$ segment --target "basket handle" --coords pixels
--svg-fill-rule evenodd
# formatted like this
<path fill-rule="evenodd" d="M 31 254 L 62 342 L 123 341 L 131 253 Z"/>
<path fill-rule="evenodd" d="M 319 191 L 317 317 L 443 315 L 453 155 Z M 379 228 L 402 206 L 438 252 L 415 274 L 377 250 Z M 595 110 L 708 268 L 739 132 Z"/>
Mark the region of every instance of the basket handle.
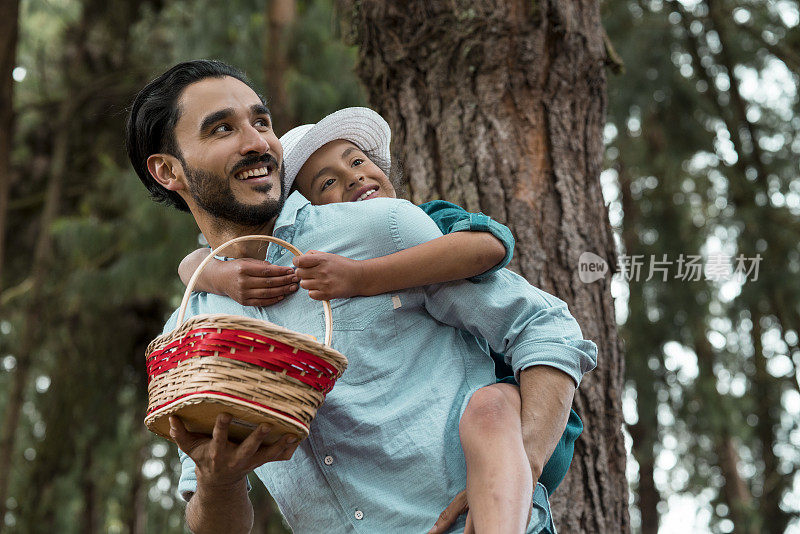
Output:
<path fill-rule="evenodd" d="M 182 324 L 189 298 L 201 272 L 210 261 L 224 249 L 238 242 L 258 240 L 271 242 L 283 247 L 297 256 L 303 253 L 289 242 L 271 236 L 263 235 L 249 235 L 235 238 L 224 243 L 215 249 L 203 260 L 194 273 L 187 285 L 181 304 L 177 321 L 176 328 Z M 325 336 L 324 345 L 330 348 L 332 341 L 332 315 L 329 300 L 322 301 L 324 313 L 325 327 Z"/>

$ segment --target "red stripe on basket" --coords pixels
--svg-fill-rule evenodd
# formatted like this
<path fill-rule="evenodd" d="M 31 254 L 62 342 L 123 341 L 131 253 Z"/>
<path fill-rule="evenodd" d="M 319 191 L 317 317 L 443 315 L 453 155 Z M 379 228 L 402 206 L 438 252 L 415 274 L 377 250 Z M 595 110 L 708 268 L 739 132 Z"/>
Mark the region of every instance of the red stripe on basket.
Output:
<path fill-rule="evenodd" d="M 216 356 L 240 361 L 288 375 L 325 394 L 330 391 L 339 375 L 339 371 L 334 366 L 315 355 L 295 348 L 265 336 L 242 330 L 205 328 L 188 331 L 185 336 L 150 354 L 147 361 L 148 382 L 157 376 L 175 367 L 187 359 L 206 356 Z"/>
<path fill-rule="evenodd" d="M 309 425 L 297 418 L 289 414 L 257 402 L 230 394 L 222 392 L 210 390 L 187 393 L 179 396 L 147 411 L 147 415 L 148 415 L 181 399 L 190 395 L 205 394 L 211 394 L 224 396 L 242 401 L 257 406 L 266 410 L 286 417 L 301 424 L 308 430 Z"/>

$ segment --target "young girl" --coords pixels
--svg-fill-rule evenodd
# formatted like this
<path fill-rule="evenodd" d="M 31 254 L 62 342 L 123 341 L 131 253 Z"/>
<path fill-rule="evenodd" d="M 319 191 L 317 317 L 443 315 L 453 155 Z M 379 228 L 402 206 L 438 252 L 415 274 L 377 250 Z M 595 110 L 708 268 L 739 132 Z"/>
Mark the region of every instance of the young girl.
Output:
<path fill-rule="evenodd" d="M 509 229 L 482 214 L 472 214 L 453 204 L 435 200 L 420 206 L 437 224 L 445 236 L 387 256 L 360 261 L 318 251 L 311 251 L 294 259 L 295 271 L 250 259 L 214 262 L 206 268 L 197 283 L 197 290 L 227 295 L 245 305 L 267 306 L 276 302 L 299 286 L 309 291 L 310 298 L 321 300 L 375 295 L 425 285 L 465 279 L 475 282 L 508 264 L 515 242 Z M 459 431 L 467 466 L 468 531 L 473 527 L 479 532 L 525 532 L 532 493 L 532 477 L 521 429 L 519 389 L 500 355 L 494 355 L 503 367 L 504 379 L 475 393 L 461 418 Z M 365 108 L 346 108 L 326 117 L 316 124 L 297 127 L 280 138 L 284 149 L 285 189 L 294 188 L 315 205 L 343 202 L 356 202 L 397 195 L 388 177 L 390 169 L 388 124 L 377 113 Z M 575 412 L 563 437 L 540 479 L 551 492 L 565 475 L 572 453 L 571 446 L 582 428 Z M 185 284 L 208 252 L 208 248 L 195 251 L 182 261 L 178 271 Z"/>

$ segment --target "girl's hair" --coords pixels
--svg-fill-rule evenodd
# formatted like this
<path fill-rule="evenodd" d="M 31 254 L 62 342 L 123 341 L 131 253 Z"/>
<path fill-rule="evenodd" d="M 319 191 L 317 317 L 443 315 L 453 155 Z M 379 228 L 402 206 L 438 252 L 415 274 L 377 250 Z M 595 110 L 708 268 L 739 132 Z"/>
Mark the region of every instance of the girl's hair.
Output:
<path fill-rule="evenodd" d="M 391 168 L 388 177 L 394 188 L 397 198 L 402 198 L 406 199 L 408 194 L 407 187 L 407 180 L 404 174 L 404 168 L 402 160 L 397 156 L 393 154 L 391 158 Z"/>

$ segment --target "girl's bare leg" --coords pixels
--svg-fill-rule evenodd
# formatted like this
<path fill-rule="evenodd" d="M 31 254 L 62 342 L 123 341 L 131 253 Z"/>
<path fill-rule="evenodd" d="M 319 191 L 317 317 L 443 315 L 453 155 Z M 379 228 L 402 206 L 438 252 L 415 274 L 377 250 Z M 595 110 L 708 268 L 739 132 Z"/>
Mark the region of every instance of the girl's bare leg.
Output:
<path fill-rule="evenodd" d="M 471 518 L 476 534 L 496 533 L 501 534 L 522 533 L 526 531 L 532 498 L 533 484 L 530 466 L 522 441 L 520 412 L 521 406 L 519 388 L 510 384 L 500 383 L 484 387 L 474 393 L 460 421 L 459 432 L 467 467 L 467 494 Z"/>

